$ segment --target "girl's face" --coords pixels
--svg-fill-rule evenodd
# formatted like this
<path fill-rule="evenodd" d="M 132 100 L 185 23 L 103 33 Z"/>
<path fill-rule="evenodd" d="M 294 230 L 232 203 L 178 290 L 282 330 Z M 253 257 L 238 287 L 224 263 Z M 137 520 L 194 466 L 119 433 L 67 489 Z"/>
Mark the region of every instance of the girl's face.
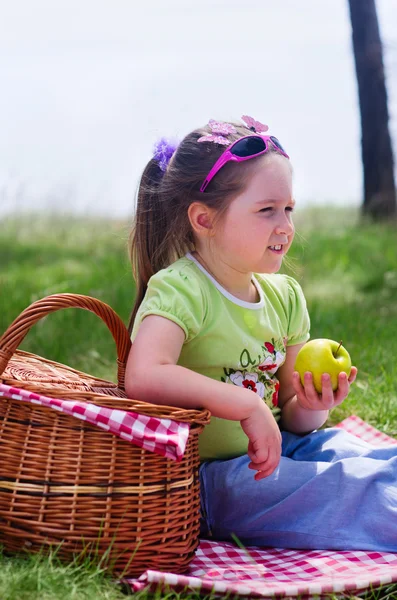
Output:
<path fill-rule="evenodd" d="M 294 202 L 292 195 L 292 172 L 290 162 L 283 156 L 273 153 L 262 157 L 257 162 L 258 168 L 254 170 L 248 184 L 243 193 L 233 200 L 216 228 L 213 240 L 219 259 L 240 273 L 275 273 L 280 269 L 283 257 L 290 248 L 294 235 L 294 227 L 292 221 Z"/>

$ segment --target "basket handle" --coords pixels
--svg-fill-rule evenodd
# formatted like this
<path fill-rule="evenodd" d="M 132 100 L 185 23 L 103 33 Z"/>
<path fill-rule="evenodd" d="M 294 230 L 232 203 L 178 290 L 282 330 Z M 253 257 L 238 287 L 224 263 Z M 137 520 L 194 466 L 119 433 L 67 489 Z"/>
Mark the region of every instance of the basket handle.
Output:
<path fill-rule="evenodd" d="M 32 326 L 45 316 L 60 309 L 71 308 L 81 308 L 93 312 L 104 321 L 111 333 L 116 344 L 117 352 L 118 376 L 118 385 L 121 390 L 125 390 L 125 373 L 126 363 L 131 344 L 128 332 L 123 322 L 114 310 L 104 302 L 89 296 L 67 293 L 61 293 L 48 296 L 36 301 L 29 306 L 17 317 L 0 338 L 0 376 L 10 360 Z"/>

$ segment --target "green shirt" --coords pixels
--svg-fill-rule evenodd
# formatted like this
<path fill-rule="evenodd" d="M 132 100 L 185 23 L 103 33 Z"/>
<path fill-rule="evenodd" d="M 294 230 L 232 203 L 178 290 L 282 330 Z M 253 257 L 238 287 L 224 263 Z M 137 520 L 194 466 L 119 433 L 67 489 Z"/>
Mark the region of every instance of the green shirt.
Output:
<path fill-rule="evenodd" d="M 287 346 L 308 341 L 310 324 L 302 289 L 292 277 L 279 274 L 254 275 L 253 280 L 260 298 L 256 303 L 245 302 L 233 296 L 216 281 L 192 255 L 188 254 L 156 274 L 149 281 L 147 292 L 137 314 L 132 334 L 133 340 L 142 321 L 147 315 L 158 315 L 171 320 L 181 327 L 185 336 L 178 364 L 216 380 L 251 389 L 261 396 L 272 411 L 276 419 L 279 419 L 278 396 L 279 383 L 275 373 L 285 360 Z M 213 417 L 198 439 L 201 460 L 237 457 L 247 452 L 248 440 L 239 422 Z"/>

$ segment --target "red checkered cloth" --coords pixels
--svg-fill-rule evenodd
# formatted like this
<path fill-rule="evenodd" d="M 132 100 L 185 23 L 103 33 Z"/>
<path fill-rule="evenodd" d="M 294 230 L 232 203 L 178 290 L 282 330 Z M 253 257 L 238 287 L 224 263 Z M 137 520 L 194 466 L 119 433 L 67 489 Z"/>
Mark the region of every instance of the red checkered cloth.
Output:
<path fill-rule="evenodd" d="M 224 543 L 202 540 L 186 575 L 180 575 L 148 570 L 138 579 L 127 580 L 133 590 L 137 591 L 147 586 L 154 587 L 161 586 L 180 590 L 186 588 L 198 590 L 202 593 L 211 591 L 218 595 L 236 595 L 255 598 L 284 597 L 309 597 L 360 591 L 392 583 L 397 581 L 397 554 L 368 551 L 307 551 L 283 549 L 261 549 L 257 547 L 241 549 L 230 543 Z M 386 445 L 397 444 L 397 441 L 372 427 L 356 416 L 351 416 L 337 426 L 375 445 Z"/>
<path fill-rule="evenodd" d="M 164 418 L 157 418 L 118 409 L 112 409 L 88 403 L 56 399 L 6 385 L 0 383 L 0 396 L 12 399 L 48 407 L 74 417 L 88 422 L 114 434 L 144 449 L 174 460 L 179 461 L 183 458 L 189 434 L 189 424 Z"/>

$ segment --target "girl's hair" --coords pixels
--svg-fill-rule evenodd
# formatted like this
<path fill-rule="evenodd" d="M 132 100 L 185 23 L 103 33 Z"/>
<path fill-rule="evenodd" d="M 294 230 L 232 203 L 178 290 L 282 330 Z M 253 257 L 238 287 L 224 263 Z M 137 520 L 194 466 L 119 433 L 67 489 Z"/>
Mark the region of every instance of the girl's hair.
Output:
<path fill-rule="evenodd" d="M 194 241 L 188 215 L 188 208 L 194 202 L 200 202 L 215 210 L 218 219 L 224 214 L 231 200 L 242 192 L 257 161 L 256 157 L 240 164 L 229 162 L 217 174 L 203 193 L 200 192 L 200 187 L 213 165 L 226 148 L 222 145 L 209 142 L 197 143 L 198 139 L 205 134 L 212 133 L 208 125 L 188 134 L 179 145 L 164 173 L 156 160 L 151 159 L 144 170 L 138 190 L 136 212 L 132 231 L 130 237 L 129 250 L 136 286 L 136 297 L 129 324 L 129 331 L 131 332 L 136 314 L 145 294 L 150 277 L 190 251 L 194 249 Z M 240 124 L 233 123 L 237 133 L 227 135 L 230 144 L 244 136 L 249 135 L 249 130 Z M 275 151 L 270 144 L 269 152 Z"/>

